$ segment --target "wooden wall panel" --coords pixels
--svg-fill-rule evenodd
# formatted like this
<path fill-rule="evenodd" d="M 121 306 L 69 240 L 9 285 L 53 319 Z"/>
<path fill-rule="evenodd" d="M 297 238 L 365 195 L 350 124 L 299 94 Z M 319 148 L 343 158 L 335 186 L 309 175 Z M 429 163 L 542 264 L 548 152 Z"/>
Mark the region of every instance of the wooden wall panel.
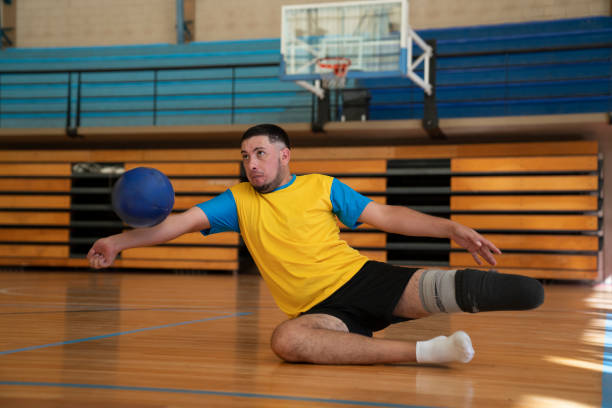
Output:
<path fill-rule="evenodd" d="M 174 162 L 170 163 L 164 162 L 146 162 L 144 163 L 125 163 L 125 167 L 126 171 L 140 166 L 156 168 L 165 174 L 170 177 L 175 176 L 195 176 L 199 177 L 208 176 L 240 176 L 240 164 L 231 162 L 181 162 Z"/>
<path fill-rule="evenodd" d="M 597 231 L 598 227 L 598 216 L 572 215 L 484 215 L 452 215 L 451 219 L 475 229 L 480 230 L 543 231 Z"/>
<path fill-rule="evenodd" d="M 290 166 L 293 173 L 300 174 L 318 173 L 321 174 L 384 174 L 387 169 L 387 160 L 321 160 L 317 161 L 313 160 L 304 160 L 302 161 L 293 161 Z"/>
<path fill-rule="evenodd" d="M 364 192 L 386 192 L 386 178 L 380 178 L 376 177 L 366 178 L 365 177 L 359 178 L 339 178 L 339 180 L 357 191 Z"/>
<path fill-rule="evenodd" d="M 596 171 L 598 167 L 598 158 L 595 154 L 591 156 L 560 156 L 548 157 L 544 156 L 536 157 L 500 157 L 492 158 L 488 157 L 480 158 L 456 158 L 451 160 L 451 171 L 454 173 L 467 173 L 524 172 L 548 172 L 571 171 Z"/>
<path fill-rule="evenodd" d="M 497 257 L 498 264 L 495 267 L 504 268 L 546 269 L 592 270 L 593 271 L 597 270 L 597 256 L 588 255 L 532 254 L 504 254 Z M 469 253 L 465 252 L 453 252 L 450 256 L 450 265 L 455 266 L 480 267 Z"/>
<path fill-rule="evenodd" d="M 599 186 L 598 183 L 598 177 L 589 175 L 583 176 L 567 176 L 493 176 L 471 177 L 452 177 L 451 182 L 451 190 L 454 192 L 496 192 L 501 191 L 524 192 L 531 191 L 535 192 L 548 191 L 597 191 Z"/>
<path fill-rule="evenodd" d="M 451 185 L 449 210 L 452 219 L 481 230 L 506 253 L 501 258 L 499 270 L 539 277 L 570 279 L 594 279 L 597 273 L 597 254 L 600 250 L 599 223 L 599 160 L 597 142 L 583 141 L 530 143 L 444 144 L 428 145 L 359 147 L 355 146 L 303 148 L 292 148 L 292 170 L 295 174 L 320 173 L 334 175 L 358 191 L 375 194 L 370 197 L 381 204 L 389 198 L 387 160 L 440 159 L 450 164 Z M 139 166 L 157 167 L 170 177 L 176 191 L 174 211 L 183 211 L 220 193 L 238 182 L 240 167 L 239 149 L 162 149 L 30 150 L 0 151 L 0 243 L 22 247 L 23 254 L 0 255 L 0 265 L 87 266 L 87 260 L 69 257 L 70 221 L 71 162 L 125 163 L 127 169 Z M 213 269 L 234 270 L 238 269 L 238 233 L 225 233 L 206 237 L 194 232 L 163 246 L 126 250 L 115 266 L 128 268 Z M 373 259 L 387 260 L 387 235 L 367 224 L 355 230 L 342 229 L 341 237 Z M 470 254 L 452 251 L 450 267 L 461 264 L 475 266 Z M 444 207 L 425 211 L 445 211 Z M 45 241 L 63 245 L 44 245 Z M 4 252 L 9 254 L 11 248 L 4 246 Z M 393 250 L 397 252 L 397 242 L 393 242 Z"/>
<path fill-rule="evenodd" d="M 56 212 L 34 211 L 31 212 L 27 211 L 0 211 L 0 224 L 11 225 L 38 225 L 61 226 L 67 226 L 70 222 L 70 216 L 69 212 Z"/>
<path fill-rule="evenodd" d="M 121 255 L 122 259 L 152 259 L 175 260 L 201 260 L 224 261 L 233 261 L 237 259 L 237 248 L 207 247 L 188 247 L 166 246 L 157 246 L 155 247 L 134 248 L 123 251 Z"/>
<path fill-rule="evenodd" d="M 214 234 L 207 236 L 202 235 L 200 232 L 195 232 L 186 234 L 168 242 L 168 244 L 181 245 L 239 245 L 239 234 L 235 232 L 225 232 Z"/>
<path fill-rule="evenodd" d="M 184 179 L 170 178 L 171 182 L 176 193 L 220 193 L 231 187 L 240 181 L 237 179 L 229 179 L 223 178 L 207 179 L 203 178 L 195 179 Z"/>
<path fill-rule="evenodd" d="M 176 210 L 186 210 L 198 204 L 209 200 L 215 197 L 217 194 L 212 194 L 208 195 L 175 195 L 175 203 L 173 209 Z"/>
<path fill-rule="evenodd" d="M 67 258 L 69 254 L 68 246 L 62 245 L 39 245 L 21 244 L 17 245 L 11 244 L 0 244 L 0 257 L 27 257 L 42 258 L 46 257 L 61 258 Z"/>
<path fill-rule="evenodd" d="M 70 192 L 70 188 L 71 184 L 69 179 L 39 179 L 17 178 L 0 178 L 0 191 L 13 192 Z"/>
<path fill-rule="evenodd" d="M 599 237 L 591 235 L 554 235 L 532 234 L 525 235 L 517 234 L 483 234 L 484 237 L 494 243 L 500 250 L 529 250 L 552 251 L 566 251 L 570 252 L 579 251 L 598 251 L 599 247 Z M 456 243 L 451 242 L 451 248 L 460 248 Z"/>
<path fill-rule="evenodd" d="M 598 197 L 595 195 L 492 195 L 455 195 L 450 198 L 451 211 L 546 211 L 550 212 L 559 211 L 598 211 Z"/>
<path fill-rule="evenodd" d="M 65 176 L 69 177 L 71 174 L 71 167 L 70 163 L 0 163 L 0 175 L 5 176 L 44 176 L 48 177 L 53 176 Z"/>
<path fill-rule="evenodd" d="M 0 195 L 0 208 L 31 209 L 63 209 L 70 210 L 70 196 L 66 195 Z"/>
<path fill-rule="evenodd" d="M 2 227 L 0 230 L 0 242 L 57 242 L 64 243 L 69 241 L 69 230 L 65 228 L 12 228 Z"/>
<path fill-rule="evenodd" d="M 346 241 L 350 246 L 357 247 L 377 247 L 384 248 L 386 245 L 386 233 L 358 233 L 344 232 L 340 234 L 340 238 Z"/>

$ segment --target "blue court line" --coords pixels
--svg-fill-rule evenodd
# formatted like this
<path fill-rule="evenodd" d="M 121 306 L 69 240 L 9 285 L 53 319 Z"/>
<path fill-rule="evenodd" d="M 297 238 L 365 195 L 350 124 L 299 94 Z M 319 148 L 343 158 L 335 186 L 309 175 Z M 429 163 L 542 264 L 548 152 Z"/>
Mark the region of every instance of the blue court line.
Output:
<path fill-rule="evenodd" d="M 603 365 L 602 372 L 602 402 L 601 404 L 602 408 L 612 408 L 612 313 L 608 313 L 606 316 L 606 327 L 604 345 Z"/>
<path fill-rule="evenodd" d="M 58 383 L 42 382 L 0 381 L 0 385 L 15 386 L 56 387 L 67 388 L 90 389 L 99 389 L 129 391 L 161 392 L 166 393 L 191 394 L 228 397 L 251 398 L 277 400 L 306 402 L 347 405 L 394 408 L 429 408 L 424 406 L 418 406 L 402 404 L 370 401 L 349 400 L 296 396 L 268 394 L 254 393 L 228 392 L 220 391 L 167 388 L 142 387 L 92 384 Z"/>
<path fill-rule="evenodd" d="M 87 308 L 80 309 L 76 308 L 74 309 L 66 309 L 20 312 L 0 312 L 0 316 L 13 315 L 24 315 L 47 314 L 81 313 L 104 312 L 129 311 L 146 311 L 169 312 L 181 312 L 200 313 L 221 312 L 218 310 L 194 309 L 180 308 L 97 308 L 85 309 Z"/>
<path fill-rule="evenodd" d="M 79 343 L 89 341 L 104 339 L 124 335 L 160 329 L 174 327 L 203 322 L 235 317 L 250 315 L 251 313 L 242 312 L 244 313 L 237 313 L 228 315 L 218 316 L 203 319 L 187 321 L 151 327 L 126 331 L 91 337 L 52 343 L 10 350 L 0 351 L 0 355 L 5 355 L 25 351 L 29 351 L 44 348 L 63 345 Z"/>

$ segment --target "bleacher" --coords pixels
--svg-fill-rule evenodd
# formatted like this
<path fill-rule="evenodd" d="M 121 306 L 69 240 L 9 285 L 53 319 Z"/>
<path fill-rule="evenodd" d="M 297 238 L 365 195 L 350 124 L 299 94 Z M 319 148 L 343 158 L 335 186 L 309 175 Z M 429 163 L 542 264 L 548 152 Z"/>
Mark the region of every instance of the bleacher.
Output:
<path fill-rule="evenodd" d="M 611 105 L 611 87 L 612 19 L 608 17 L 593 18 L 451 29 L 425 30 L 418 33 L 426 40 L 435 39 L 437 44 L 436 97 L 438 113 L 440 118 L 509 116 L 598 112 L 609 112 Z M 387 78 L 362 80 L 359 85 L 370 90 L 372 98 L 370 112 L 371 120 L 421 118 L 423 114 L 422 94 L 406 79 Z"/>
<path fill-rule="evenodd" d="M 51 49 L 7 49 L 0 52 L 0 128 L 62 128 L 110 126 L 160 126 L 237 124 L 259 122 L 311 122 L 314 99 L 311 94 L 293 83 L 279 80 L 279 41 L 274 39 L 261 40 L 163 45 Z M 583 19 L 420 31 L 423 38 L 437 40 L 436 96 L 438 113 L 441 118 L 482 117 L 595 112 L 609 112 L 611 104 L 611 77 L 612 17 L 596 17 Z M 351 86 L 368 89 L 371 94 L 369 116 L 370 120 L 419 119 L 423 117 L 423 93 L 406 78 L 360 79 Z"/>

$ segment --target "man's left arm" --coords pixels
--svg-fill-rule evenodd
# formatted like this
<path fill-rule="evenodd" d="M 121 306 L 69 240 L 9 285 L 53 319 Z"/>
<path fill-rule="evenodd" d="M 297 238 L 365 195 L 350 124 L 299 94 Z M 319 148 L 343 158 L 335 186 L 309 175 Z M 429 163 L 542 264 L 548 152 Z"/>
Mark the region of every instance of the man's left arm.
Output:
<path fill-rule="evenodd" d="M 479 265 L 483 264 L 479 256 L 492 265 L 496 265 L 494 254 L 501 254 L 500 250 L 491 242 L 471 228 L 450 220 L 425 214 L 402 206 L 384 205 L 371 201 L 364 209 L 359 217 L 358 222 L 366 223 L 386 232 L 412 236 L 425 236 L 451 239 L 461 246 L 469 251 Z"/>

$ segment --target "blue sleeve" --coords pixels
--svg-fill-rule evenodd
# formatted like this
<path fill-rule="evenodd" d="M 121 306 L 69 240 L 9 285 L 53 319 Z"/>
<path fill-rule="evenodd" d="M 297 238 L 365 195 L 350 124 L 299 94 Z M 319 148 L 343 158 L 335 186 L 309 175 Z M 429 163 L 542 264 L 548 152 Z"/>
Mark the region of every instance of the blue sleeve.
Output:
<path fill-rule="evenodd" d="M 240 232 L 238 220 L 237 209 L 234 197 L 231 191 L 228 189 L 223 193 L 207 201 L 197 205 L 206 215 L 210 223 L 210 228 L 206 230 L 202 230 L 201 233 L 206 236 L 212 234 L 227 231 L 231 231 Z"/>
<path fill-rule="evenodd" d="M 341 222 L 348 227 L 352 229 L 356 228 L 362 224 L 357 221 L 365 207 L 373 200 L 362 195 L 334 177 L 332 184 L 331 193 L 331 200 L 333 208 L 333 213 L 337 215 Z"/>

